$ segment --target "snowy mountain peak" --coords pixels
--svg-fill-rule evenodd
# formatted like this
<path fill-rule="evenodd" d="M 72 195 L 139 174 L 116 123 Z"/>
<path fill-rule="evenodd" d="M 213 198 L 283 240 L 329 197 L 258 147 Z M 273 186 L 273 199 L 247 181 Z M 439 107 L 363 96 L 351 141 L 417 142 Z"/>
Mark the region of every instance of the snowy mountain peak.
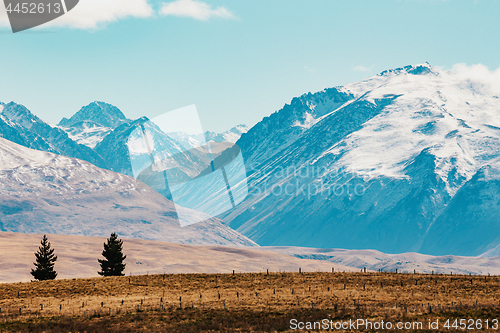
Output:
<path fill-rule="evenodd" d="M 73 140 L 90 148 L 95 148 L 98 143 L 102 141 L 104 137 L 114 129 L 125 123 L 130 122 L 117 107 L 100 101 L 95 101 L 83 107 L 69 119 L 63 118 L 58 124 L 71 138 Z"/>
<path fill-rule="evenodd" d="M 397 75 L 400 74 L 422 75 L 431 74 L 438 75 L 440 71 L 440 70 L 434 67 L 427 62 L 426 63 L 414 65 L 409 65 L 399 68 L 387 70 L 384 71 L 379 74 L 381 76 L 387 76 L 393 74 Z"/>
<path fill-rule="evenodd" d="M 128 120 L 121 111 L 121 110 L 114 106 L 113 105 L 98 101 L 95 101 L 83 107 L 69 119 L 63 118 L 58 125 L 64 127 L 70 127 L 83 121 L 88 122 L 92 122 L 99 126 L 111 128 L 115 128 Z"/>
<path fill-rule="evenodd" d="M 362 128 L 335 144 L 326 154 L 341 155 L 340 164 L 350 170 L 373 177 L 377 176 L 404 177 L 405 161 L 409 161 L 426 148 L 436 159 L 436 172 L 447 185 L 449 193 L 453 195 L 463 182 L 470 179 L 485 163 L 500 164 L 496 150 L 500 142 L 500 101 L 494 95 L 495 91 L 493 83 L 454 72 L 439 70 L 427 64 L 422 64 L 389 71 L 385 74 L 376 76 L 364 81 L 344 86 L 344 90 L 372 103 L 391 94 L 398 96 L 383 112 L 364 123 Z"/>
<path fill-rule="evenodd" d="M 32 127 L 33 123 L 37 123 L 42 121 L 38 117 L 29 111 L 25 106 L 18 104 L 14 102 L 11 102 L 7 104 L 3 104 L 1 110 L 0 108 L 0 113 L 6 117 L 10 121 L 17 124 L 22 126 L 28 129 Z"/>
<path fill-rule="evenodd" d="M 455 66 L 452 71 L 445 71 L 426 63 L 388 70 L 363 81 L 300 96 L 250 129 L 238 142 L 247 166 L 249 194 L 246 200 L 224 218 L 226 223 L 263 245 L 286 245 L 346 248 L 374 248 L 389 252 L 420 251 L 424 253 L 477 255 L 499 246 L 500 179 L 500 72 L 491 72 L 484 66 Z"/>
<path fill-rule="evenodd" d="M 247 133 L 249 129 L 245 124 L 241 124 L 234 127 L 227 131 L 220 133 L 215 132 L 207 131 L 203 134 L 195 135 L 194 136 L 183 132 L 179 132 L 167 133 L 170 137 L 181 144 L 185 149 L 189 149 L 201 146 L 205 142 L 213 141 L 214 142 L 227 142 L 234 143 L 239 140 L 242 134 Z"/>
<path fill-rule="evenodd" d="M 250 129 L 245 125 L 241 124 L 234 127 L 227 131 L 221 133 L 217 133 L 208 131 L 205 133 L 205 137 L 207 141 L 222 142 L 230 142 L 234 143 L 240 138 L 242 134 L 246 133 Z"/>
<path fill-rule="evenodd" d="M 229 131 L 233 133 L 241 135 L 242 134 L 247 132 L 249 128 L 244 124 L 240 124 L 230 129 Z"/>

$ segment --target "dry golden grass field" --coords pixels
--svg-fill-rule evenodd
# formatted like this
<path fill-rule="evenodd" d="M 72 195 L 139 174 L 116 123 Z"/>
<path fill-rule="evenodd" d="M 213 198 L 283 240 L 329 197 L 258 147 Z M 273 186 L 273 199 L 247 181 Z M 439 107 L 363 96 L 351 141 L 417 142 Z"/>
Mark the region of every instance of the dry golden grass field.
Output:
<path fill-rule="evenodd" d="M 398 331 L 460 331 L 459 319 L 466 319 L 467 332 L 478 330 L 480 325 L 483 331 L 495 331 L 495 320 L 500 318 L 500 278 L 495 276 L 375 273 L 268 273 L 220 274 L 176 274 L 123 277 L 59 280 L 42 282 L 0 284 L 0 332 L 214 332 L 280 332 L 297 331 L 290 328 L 290 320 L 295 319 L 301 322 L 312 322 L 327 319 L 333 321 L 367 319 L 371 321 L 398 322 L 423 322 L 423 329 L 406 329 Z M 439 318 L 439 330 L 430 330 L 425 326 Z M 350 327 L 343 331 L 370 331 L 365 329 L 354 330 Z M 442 327 L 449 318 L 450 329 Z M 455 329 L 451 326 L 456 318 Z"/>

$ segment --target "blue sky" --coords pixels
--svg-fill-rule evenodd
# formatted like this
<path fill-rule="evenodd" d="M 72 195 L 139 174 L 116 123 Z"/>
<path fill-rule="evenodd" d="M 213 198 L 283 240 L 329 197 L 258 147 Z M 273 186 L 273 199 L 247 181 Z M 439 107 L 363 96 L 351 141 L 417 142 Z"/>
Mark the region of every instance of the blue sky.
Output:
<path fill-rule="evenodd" d="M 142 0 L 108 0 L 109 7 L 98 6 L 103 0 L 81 0 L 74 10 L 46 27 L 13 34 L 0 17 L 1 29 L 0 102 L 14 101 L 25 105 L 46 121 L 56 123 L 64 116 L 69 117 L 81 107 L 97 99 L 116 105 L 131 119 L 145 115 L 152 118 L 165 112 L 196 103 L 205 130 L 222 131 L 241 123 L 252 125 L 281 107 L 295 96 L 361 80 L 387 69 L 425 62 L 448 69 L 457 63 L 484 64 L 492 71 L 500 66 L 500 45 L 498 41 L 500 0 L 456 1 L 428 0 L 364 0 L 337 1 L 329 0 L 300 1 L 296 0 L 205 0 L 181 0 L 174 3 Z"/>

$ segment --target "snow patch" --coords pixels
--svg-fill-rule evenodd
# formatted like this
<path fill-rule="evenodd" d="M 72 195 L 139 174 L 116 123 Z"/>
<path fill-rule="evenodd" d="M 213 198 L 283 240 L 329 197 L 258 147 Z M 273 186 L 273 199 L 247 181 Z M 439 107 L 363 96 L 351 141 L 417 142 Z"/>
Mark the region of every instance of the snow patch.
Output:
<path fill-rule="evenodd" d="M 433 75 L 416 75 L 409 73 L 420 65 L 416 65 L 403 71 L 394 70 L 364 81 L 347 85 L 342 89 L 372 103 L 390 94 L 401 95 L 379 115 L 365 123 L 361 129 L 353 133 L 328 150 L 327 154 L 342 155 L 339 164 L 347 169 L 370 178 L 381 176 L 396 178 L 404 177 L 405 162 L 418 155 L 426 147 L 437 159 L 436 172 L 446 183 L 450 194 L 454 194 L 458 187 L 449 180 L 450 172 L 455 172 L 466 180 L 470 179 L 475 172 L 484 165 L 493 162 L 491 158 L 498 155 L 497 148 L 500 143 L 500 121 L 500 101 L 493 94 L 500 83 L 500 70 L 492 73 L 481 67 L 477 73 L 475 68 L 456 67 L 454 72 L 448 72 L 425 65 Z M 465 123 L 467 127 L 461 126 Z"/>
<path fill-rule="evenodd" d="M 306 112 L 305 114 L 305 118 L 303 122 L 296 121 L 292 126 L 304 128 L 302 129 L 308 129 L 312 126 L 317 122 L 314 118 L 311 113 Z"/>

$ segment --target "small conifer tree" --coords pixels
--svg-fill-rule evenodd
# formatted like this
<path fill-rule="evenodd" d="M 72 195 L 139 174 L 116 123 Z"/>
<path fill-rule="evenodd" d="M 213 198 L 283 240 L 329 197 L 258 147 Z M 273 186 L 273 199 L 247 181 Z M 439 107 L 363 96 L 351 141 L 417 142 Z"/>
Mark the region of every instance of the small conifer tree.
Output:
<path fill-rule="evenodd" d="M 44 235 L 41 242 L 41 245 L 38 250 L 35 254 L 36 260 L 35 264 L 35 269 L 31 269 L 31 274 L 35 279 L 40 281 L 47 280 L 51 280 L 56 279 L 57 273 L 54 269 L 55 261 L 57 260 L 57 256 L 54 255 L 54 249 L 51 248 L 51 245 L 46 235 Z"/>
<path fill-rule="evenodd" d="M 126 265 L 123 261 L 127 258 L 123 254 L 123 241 L 119 239 L 116 233 L 112 233 L 110 238 L 108 238 L 106 243 L 104 243 L 104 249 L 101 255 L 106 259 L 98 259 L 102 270 L 98 272 L 99 275 L 104 276 L 124 276 L 123 272 Z"/>

